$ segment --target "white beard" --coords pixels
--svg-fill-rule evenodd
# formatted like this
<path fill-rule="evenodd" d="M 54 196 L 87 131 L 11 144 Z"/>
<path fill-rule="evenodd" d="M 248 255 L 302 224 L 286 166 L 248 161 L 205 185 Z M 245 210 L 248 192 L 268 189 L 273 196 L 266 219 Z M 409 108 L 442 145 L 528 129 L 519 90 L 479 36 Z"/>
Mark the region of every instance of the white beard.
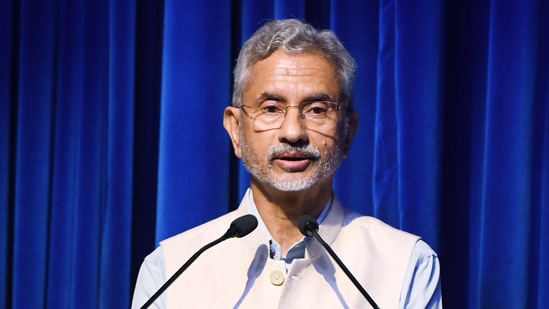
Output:
<path fill-rule="evenodd" d="M 310 145 L 302 147 L 297 147 L 282 143 L 276 144 L 269 147 L 266 157 L 261 160 L 255 155 L 243 138 L 242 129 L 240 132 L 241 152 L 244 165 L 250 174 L 260 182 L 271 186 L 281 191 L 303 191 L 322 181 L 333 174 L 338 167 L 342 160 L 342 146 L 337 142 L 332 149 L 323 155 L 317 147 Z M 312 169 L 305 176 L 301 176 L 300 173 L 293 173 L 289 172 L 282 175 L 278 176 L 273 173 L 272 159 L 279 153 L 290 152 L 297 152 L 305 154 L 309 157 L 316 158 L 308 169 Z"/>

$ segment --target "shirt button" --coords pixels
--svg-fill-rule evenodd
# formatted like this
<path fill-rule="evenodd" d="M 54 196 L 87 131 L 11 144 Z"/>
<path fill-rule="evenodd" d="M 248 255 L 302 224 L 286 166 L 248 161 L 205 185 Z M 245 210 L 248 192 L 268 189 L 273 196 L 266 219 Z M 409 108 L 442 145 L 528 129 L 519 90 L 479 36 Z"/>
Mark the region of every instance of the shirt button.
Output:
<path fill-rule="evenodd" d="M 282 285 L 284 283 L 285 277 L 284 279 L 284 275 L 281 271 L 277 270 L 274 270 L 276 271 L 272 271 L 270 275 L 270 280 L 273 285 L 278 286 Z"/>

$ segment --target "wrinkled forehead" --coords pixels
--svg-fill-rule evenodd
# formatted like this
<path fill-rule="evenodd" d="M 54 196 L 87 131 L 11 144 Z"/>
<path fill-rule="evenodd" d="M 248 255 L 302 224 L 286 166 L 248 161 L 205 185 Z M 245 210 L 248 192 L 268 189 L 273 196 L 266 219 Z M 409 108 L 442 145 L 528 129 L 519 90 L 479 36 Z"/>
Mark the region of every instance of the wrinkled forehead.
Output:
<path fill-rule="evenodd" d="M 256 63 L 252 68 L 249 82 L 244 92 L 248 96 L 256 97 L 267 93 L 281 97 L 288 96 L 315 96 L 322 95 L 334 101 L 339 97 L 340 89 L 339 83 L 333 65 L 324 58 L 316 54 L 290 54 L 278 52 Z"/>

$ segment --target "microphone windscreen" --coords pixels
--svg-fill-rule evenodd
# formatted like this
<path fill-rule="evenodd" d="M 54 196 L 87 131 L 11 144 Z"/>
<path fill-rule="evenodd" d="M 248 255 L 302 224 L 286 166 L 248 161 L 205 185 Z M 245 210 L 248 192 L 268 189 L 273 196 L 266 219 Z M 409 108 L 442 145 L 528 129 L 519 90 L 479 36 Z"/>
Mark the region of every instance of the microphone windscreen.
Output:
<path fill-rule="evenodd" d="M 232 222 L 230 227 L 231 229 L 235 229 L 235 233 L 234 237 L 240 238 L 249 234 L 250 233 L 257 227 L 258 223 L 257 218 L 253 215 L 249 214 L 240 217 L 236 219 Z"/>
<path fill-rule="evenodd" d="M 313 236 L 313 233 L 318 231 L 319 227 L 317 220 L 313 217 L 309 215 L 304 215 L 299 218 L 298 223 L 298 227 L 301 233 L 305 236 Z"/>

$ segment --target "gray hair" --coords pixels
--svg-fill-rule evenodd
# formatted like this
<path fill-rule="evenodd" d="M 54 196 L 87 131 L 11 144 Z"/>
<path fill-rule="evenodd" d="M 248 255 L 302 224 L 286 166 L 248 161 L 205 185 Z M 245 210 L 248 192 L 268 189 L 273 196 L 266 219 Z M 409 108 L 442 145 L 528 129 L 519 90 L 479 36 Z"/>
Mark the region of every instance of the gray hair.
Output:
<path fill-rule="evenodd" d="M 312 26 L 295 19 L 283 19 L 269 22 L 256 31 L 252 37 L 244 44 L 240 52 L 234 71 L 234 82 L 232 102 L 233 106 L 240 106 L 242 95 L 249 84 L 250 80 L 251 69 L 255 63 L 270 56 L 274 52 L 279 49 L 289 54 L 312 53 L 317 53 L 325 57 L 335 68 L 341 91 L 340 96 L 340 102 L 344 105 L 346 110 L 352 110 L 353 96 L 354 74 L 357 64 L 333 32 L 329 30 L 318 31 Z"/>

